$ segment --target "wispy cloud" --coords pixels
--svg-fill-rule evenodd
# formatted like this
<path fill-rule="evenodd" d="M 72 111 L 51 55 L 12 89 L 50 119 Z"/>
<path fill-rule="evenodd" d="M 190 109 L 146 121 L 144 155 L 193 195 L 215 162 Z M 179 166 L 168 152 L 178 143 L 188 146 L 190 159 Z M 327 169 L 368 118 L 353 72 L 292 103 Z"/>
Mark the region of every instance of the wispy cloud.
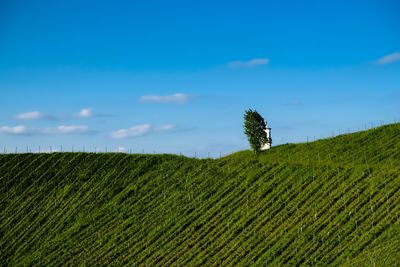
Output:
<path fill-rule="evenodd" d="M 65 120 L 77 118 L 81 118 L 102 117 L 109 117 L 113 115 L 103 113 L 99 113 L 95 112 L 92 108 L 82 108 L 78 113 L 72 114 L 68 114 L 52 115 L 48 114 L 38 111 L 33 111 L 17 114 L 16 118 L 20 120 Z"/>
<path fill-rule="evenodd" d="M 188 102 L 190 98 L 190 95 L 182 93 L 175 93 L 177 94 L 167 95 L 145 95 L 140 97 L 139 100 L 140 102 L 145 103 L 177 103 L 179 104 Z"/>
<path fill-rule="evenodd" d="M 228 66 L 231 68 L 250 68 L 254 67 L 268 64 L 271 61 L 267 58 L 257 58 L 246 61 L 242 61 L 242 60 L 235 61 L 228 63 Z"/>
<path fill-rule="evenodd" d="M 28 130 L 25 126 L 21 125 L 12 127 L 6 126 L 0 126 L 0 133 L 4 134 L 15 135 L 20 135 L 27 134 Z"/>
<path fill-rule="evenodd" d="M 44 114 L 38 111 L 31 111 L 33 112 L 28 112 L 19 114 L 15 117 L 17 117 L 17 119 L 26 120 L 31 120 L 42 119 L 44 116 Z"/>
<path fill-rule="evenodd" d="M 6 126 L 0 126 L 0 134 L 17 135 L 53 135 L 76 134 L 86 134 L 95 132 L 89 130 L 88 126 L 84 125 L 62 125 L 54 127 L 42 128 L 29 128 L 23 125 L 13 126 L 14 127 Z"/>
<path fill-rule="evenodd" d="M 144 125 L 139 125 L 135 126 L 125 129 L 120 129 L 111 133 L 110 137 L 114 139 L 121 139 L 133 137 L 137 137 L 142 136 L 147 134 L 151 131 L 151 127 L 153 127 L 149 124 L 142 124 Z"/>
<path fill-rule="evenodd" d="M 48 134 L 56 134 L 54 135 L 61 134 L 82 134 L 89 133 L 89 129 L 88 126 L 84 125 L 60 125 L 60 126 L 48 128 L 43 129 L 38 131 L 39 133 Z"/>
<path fill-rule="evenodd" d="M 114 139 L 123 139 L 144 136 L 153 132 L 163 132 L 170 131 L 174 129 L 175 129 L 175 125 L 169 124 L 158 126 L 154 126 L 150 124 L 141 124 L 143 125 L 138 125 L 125 129 L 120 129 L 111 133 L 110 137 Z"/>
<path fill-rule="evenodd" d="M 85 108 L 81 110 L 80 111 L 77 115 L 77 117 L 84 118 L 88 118 L 93 116 L 93 109 L 91 108 Z"/>
<path fill-rule="evenodd" d="M 154 131 L 156 132 L 160 132 L 169 131 L 175 129 L 176 126 L 172 124 L 164 124 L 166 125 L 157 126 L 159 127 L 154 127 Z"/>
<path fill-rule="evenodd" d="M 55 119 L 55 117 L 41 112 L 39 111 L 31 111 L 29 112 L 21 113 L 16 116 L 17 119 L 22 120 L 36 120 L 51 119 Z"/>
<path fill-rule="evenodd" d="M 394 53 L 387 55 L 384 56 L 380 58 L 376 61 L 377 64 L 382 65 L 393 63 L 399 61 L 400 61 L 400 52 L 394 52 Z"/>
<path fill-rule="evenodd" d="M 112 117 L 113 115 L 105 113 L 100 113 L 96 112 L 91 108 L 84 108 L 80 110 L 79 113 L 75 114 L 75 117 L 82 118 L 100 117 Z"/>

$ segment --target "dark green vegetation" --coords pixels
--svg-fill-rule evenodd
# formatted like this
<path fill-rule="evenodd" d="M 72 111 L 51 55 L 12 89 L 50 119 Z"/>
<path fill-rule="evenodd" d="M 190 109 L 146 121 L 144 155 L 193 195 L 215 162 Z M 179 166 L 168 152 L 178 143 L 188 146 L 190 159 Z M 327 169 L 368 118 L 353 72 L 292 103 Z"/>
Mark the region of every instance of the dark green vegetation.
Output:
<path fill-rule="evenodd" d="M 220 265 L 299 265 L 392 266 L 400 263 L 400 125 L 396 124 L 306 144 L 286 145 L 273 148 L 257 157 L 250 151 L 240 152 L 218 160 L 201 160 L 169 155 L 142 155 L 71 153 L 1 155 L 0 160 L 0 240 L 1 264 L 6 265 L 89 265 L 145 265 L 149 266 Z"/>
<path fill-rule="evenodd" d="M 262 147 L 268 140 L 265 130 L 266 130 L 266 124 L 262 116 L 256 111 L 250 109 L 245 111 L 244 117 L 244 122 L 243 126 L 244 128 L 244 132 L 247 137 L 250 146 L 255 153 L 260 153 Z"/>

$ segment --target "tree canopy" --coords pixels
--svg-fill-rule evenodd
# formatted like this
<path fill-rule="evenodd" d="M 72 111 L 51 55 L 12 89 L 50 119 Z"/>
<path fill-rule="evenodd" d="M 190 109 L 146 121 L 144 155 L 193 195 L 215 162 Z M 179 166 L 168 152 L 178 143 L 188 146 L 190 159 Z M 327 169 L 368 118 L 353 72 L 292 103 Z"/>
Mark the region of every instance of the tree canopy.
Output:
<path fill-rule="evenodd" d="M 265 131 L 266 129 L 266 124 L 264 118 L 255 110 L 249 109 L 245 111 L 244 118 L 244 132 L 246 135 L 250 145 L 253 151 L 257 154 L 261 151 L 262 146 L 268 141 L 267 136 Z"/>

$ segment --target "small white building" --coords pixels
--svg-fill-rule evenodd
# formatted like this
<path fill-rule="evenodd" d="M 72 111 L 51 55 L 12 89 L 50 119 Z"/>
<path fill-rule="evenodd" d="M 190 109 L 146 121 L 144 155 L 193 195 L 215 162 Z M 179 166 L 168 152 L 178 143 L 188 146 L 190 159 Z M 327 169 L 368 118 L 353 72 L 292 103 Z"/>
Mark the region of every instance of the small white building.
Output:
<path fill-rule="evenodd" d="M 266 124 L 266 128 L 265 130 L 267 137 L 267 141 L 261 148 L 261 150 L 267 150 L 271 148 L 272 144 L 271 132 L 271 128 L 268 127 L 268 124 Z"/>

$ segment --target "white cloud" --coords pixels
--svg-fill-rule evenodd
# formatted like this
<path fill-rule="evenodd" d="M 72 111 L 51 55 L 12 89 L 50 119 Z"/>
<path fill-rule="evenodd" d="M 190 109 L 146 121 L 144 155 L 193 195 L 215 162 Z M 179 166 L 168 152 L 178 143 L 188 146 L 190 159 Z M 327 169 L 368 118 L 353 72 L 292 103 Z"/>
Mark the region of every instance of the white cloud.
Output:
<path fill-rule="evenodd" d="M 152 127 L 150 124 L 142 124 L 144 125 L 139 125 L 131 127 L 127 129 L 121 129 L 111 133 L 111 138 L 116 139 L 122 139 L 132 137 L 136 137 L 145 135 L 151 131 Z"/>
<path fill-rule="evenodd" d="M 17 119 L 22 120 L 41 120 L 39 119 L 48 120 L 63 120 L 76 118 L 80 118 L 101 117 L 108 117 L 112 116 L 112 115 L 104 113 L 98 113 L 94 112 L 92 108 L 84 108 L 79 111 L 79 112 L 74 114 L 54 115 L 45 114 L 45 113 L 38 111 L 33 111 L 29 112 L 21 113 L 16 116 Z"/>
<path fill-rule="evenodd" d="M 165 125 L 159 126 L 154 128 L 154 131 L 159 132 L 169 131 L 175 129 L 175 125 L 171 124 L 167 124 Z"/>
<path fill-rule="evenodd" d="M 47 128 L 42 131 L 38 131 L 45 134 L 77 134 L 88 133 L 89 131 L 88 127 L 85 125 L 62 125 L 55 127 L 51 128 Z"/>
<path fill-rule="evenodd" d="M 27 127 L 23 126 L 24 125 L 21 125 L 12 127 L 6 126 L 1 126 L 0 129 L 0 133 L 14 135 L 18 135 L 27 134 L 28 132 L 28 131 Z"/>
<path fill-rule="evenodd" d="M 29 112 L 23 113 L 17 115 L 16 118 L 22 120 L 32 120 L 43 119 L 47 116 L 41 112 L 37 111 L 33 111 Z"/>
<path fill-rule="evenodd" d="M 229 63 L 228 66 L 232 68 L 250 68 L 254 67 L 268 64 L 270 60 L 267 58 L 257 58 L 246 61 L 238 60 L 239 61 L 234 61 Z"/>
<path fill-rule="evenodd" d="M 400 61 L 400 52 L 397 52 L 390 54 L 382 57 L 377 60 L 377 64 L 382 65 L 392 63 L 398 61 Z"/>
<path fill-rule="evenodd" d="M 77 117 L 84 118 L 88 118 L 93 116 L 93 110 L 90 108 L 85 108 L 81 110 L 77 115 Z"/>
<path fill-rule="evenodd" d="M 124 129 L 120 129 L 111 133 L 110 137 L 114 139 L 121 139 L 137 137 L 143 136 L 148 134 L 152 132 L 164 132 L 169 131 L 175 128 L 175 126 L 171 124 L 168 124 L 156 127 L 150 124 L 143 124 Z"/>
<path fill-rule="evenodd" d="M 90 133 L 89 128 L 85 125 L 61 125 L 56 127 L 42 128 L 29 128 L 25 126 L 21 125 L 12 127 L 6 126 L 1 126 L 0 129 L 0 134 L 21 135 L 51 135 L 74 134 L 81 134 Z"/>
<path fill-rule="evenodd" d="M 139 101 L 143 103 L 185 103 L 189 100 L 190 96 L 187 94 L 179 93 L 175 93 L 177 94 L 169 95 L 146 95 L 139 98 Z"/>

